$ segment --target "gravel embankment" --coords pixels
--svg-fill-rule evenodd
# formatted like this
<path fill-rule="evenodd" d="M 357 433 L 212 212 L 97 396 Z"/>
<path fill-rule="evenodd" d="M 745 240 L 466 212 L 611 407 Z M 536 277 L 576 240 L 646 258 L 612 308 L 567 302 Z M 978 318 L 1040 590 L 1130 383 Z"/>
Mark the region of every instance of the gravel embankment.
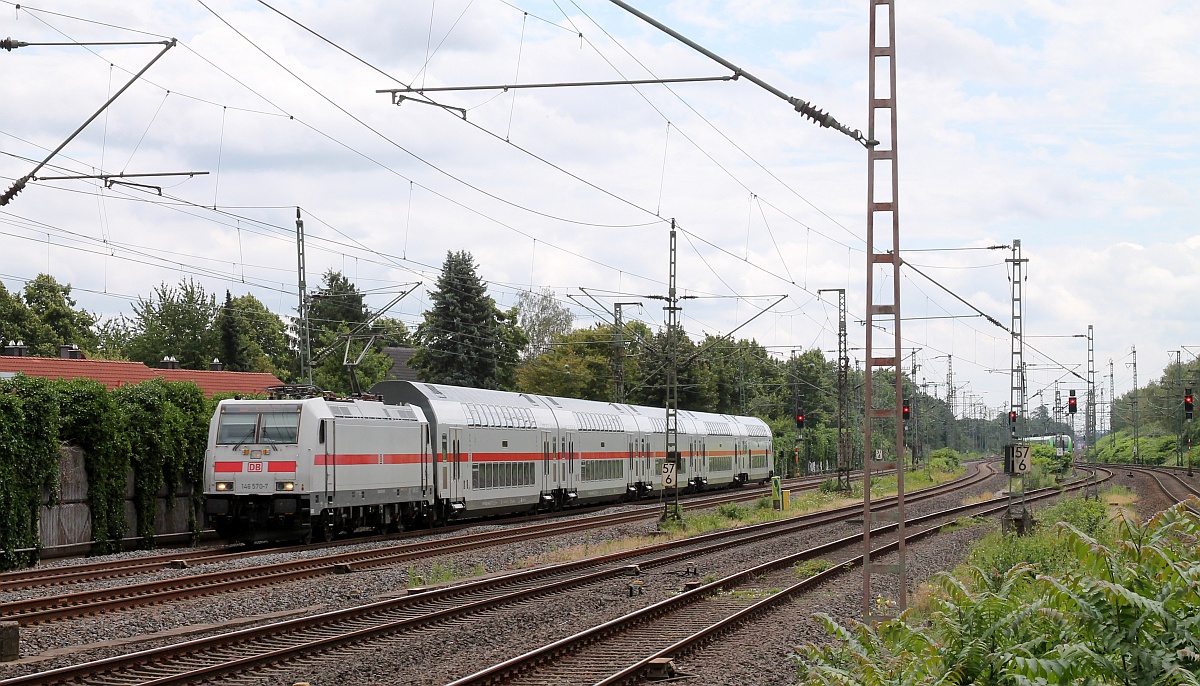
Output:
<path fill-rule="evenodd" d="M 22 629 L 22 655 L 35 656 L 0 668 L 0 678 L 108 656 L 290 616 L 356 605 L 404 591 L 413 573 L 429 577 L 433 568 L 497 572 L 516 567 L 520 562 L 578 546 L 593 547 L 611 539 L 649 534 L 657 526 L 652 520 L 582 533 L 574 533 L 423 561 L 419 564 L 294 582 L 278 586 L 172 603 L 169 607 L 133 608 L 122 612 Z M 264 673 L 246 683 L 372 684 L 376 683 L 439 684 L 661 599 L 678 590 L 682 582 L 679 566 L 645 571 L 645 594 L 630 599 L 624 580 L 618 579 L 497 610 L 478 618 L 391 639 Z M 721 658 L 696 657 L 695 665 L 728 664 L 728 670 L 707 675 L 699 683 L 786 683 L 794 678 L 795 668 L 788 656 L 793 645 L 819 630 L 810 618 L 813 611 L 825 611 L 837 617 L 857 617 L 861 607 L 861 575 L 851 573 L 829 583 L 846 585 L 835 590 L 820 589 L 804 602 L 788 604 L 787 615 L 769 619 L 741 639 L 726 638 L 711 647 Z M 860 529 L 857 525 L 834 525 L 808 530 L 801 534 L 696 559 L 701 577 L 716 578 Z M 918 581 L 957 562 L 971 541 L 987 529 L 976 525 L 909 547 L 910 577 Z M 1001 490 L 1007 483 L 1001 476 L 967 491 L 909 506 L 909 514 L 919 514 L 961 503 L 965 496 Z M 267 563 L 274 556 L 264 555 L 245 561 L 162 572 L 153 578 Z M 727 644 L 755 649 L 720 653 L 720 646 Z M 505 525 L 487 524 L 472 530 L 501 530 Z M 692 662 L 680 662 L 682 671 L 693 671 Z M 747 681 L 750 669 L 765 675 Z M 278 556 L 292 560 L 305 553 Z M 732 658 L 735 653 L 758 656 Z"/>
<path fill-rule="evenodd" d="M 630 599 L 624 579 L 617 579 L 528 602 L 519 607 L 496 610 L 485 617 L 375 643 L 355 651 L 351 660 L 342 653 L 271 671 L 265 680 L 238 682 L 284 684 L 306 681 L 316 686 L 387 684 L 441 684 L 655 602 L 679 591 L 682 585 L 682 564 L 644 571 L 645 594 Z M 701 578 L 720 578 L 750 566 L 787 555 L 822 542 L 861 531 L 861 525 L 840 524 L 813 528 L 797 534 L 696 559 Z M 909 513 L 920 514 L 962 503 L 964 497 L 999 488 L 996 477 L 984 484 L 962 492 L 911 505 Z"/>

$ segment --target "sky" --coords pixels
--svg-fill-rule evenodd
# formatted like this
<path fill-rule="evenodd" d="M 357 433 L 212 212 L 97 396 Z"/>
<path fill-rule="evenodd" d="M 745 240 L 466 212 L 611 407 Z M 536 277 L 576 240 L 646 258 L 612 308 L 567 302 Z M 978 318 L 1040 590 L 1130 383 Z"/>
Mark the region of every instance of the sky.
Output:
<path fill-rule="evenodd" d="M 143 177 L 107 188 L 95 179 L 34 181 L 0 212 L 0 279 L 12 291 L 43 271 L 72 286 L 79 305 L 105 318 L 128 313 L 157 286 L 192 278 L 216 295 L 252 293 L 278 314 L 291 315 L 297 304 L 296 207 L 304 220 L 309 290 L 332 268 L 352 279 L 378 309 L 413 283 L 421 286 L 388 312 L 415 327 L 447 252 L 469 250 L 498 305 L 510 307 L 522 291 L 550 289 L 584 327 L 598 322 L 613 302 L 643 302 L 624 314 L 660 328 L 667 285 L 670 220 L 677 224 L 677 282 L 690 335 L 737 333 L 782 356 L 816 347 L 836 357 L 838 313 L 833 289 L 846 288 L 851 356 L 862 359 L 865 294 L 866 153 L 859 142 L 801 117 L 783 100 L 748 81 L 425 92 L 437 105 L 393 98 L 376 90 L 726 76 L 729 70 L 605 0 L 508 0 L 95 2 L 44 0 L 33 6 L 0 0 L 0 35 L 27 42 L 178 41 L 39 172 L 38 176 L 205 171 L 207 175 Z M 1005 261 L 1016 238 L 1026 262 L 1023 296 L 1030 404 L 1051 403 L 1055 385 L 1086 397 L 1087 331 L 1093 325 L 1098 393 L 1123 393 L 1138 383 L 1155 380 L 1176 350 L 1187 361 L 1200 353 L 1200 335 L 1187 304 L 1200 285 L 1200 234 L 1197 217 L 1200 4 L 1168 1 L 1014 0 L 995 4 L 905 0 L 896 10 L 900 250 L 911 268 L 901 270 L 904 367 L 944 398 L 950 361 L 961 417 L 970 402 L 998 410 L 1009 402 L 1010 336 L 976 311 L 1010 324 L 1011 286 Z M 853 129 L 867 129 L 868 3 L 825 0 L 641 1 L 636 7 L 788 95 L 811 102 Z M 0 53 L 0 186 L 27 174 L 165 47 L 155 45 L 31 46 Z"/>

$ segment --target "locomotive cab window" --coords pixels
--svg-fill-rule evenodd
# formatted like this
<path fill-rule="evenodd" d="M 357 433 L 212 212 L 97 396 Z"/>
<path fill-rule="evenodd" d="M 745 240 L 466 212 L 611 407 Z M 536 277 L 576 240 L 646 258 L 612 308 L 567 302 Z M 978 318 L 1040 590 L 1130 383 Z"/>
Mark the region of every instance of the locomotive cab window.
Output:
<path fill-rule="evenodd" d="M 233 405 L 222 407 L 216 440 L 217 445 L 238 445 L 250 443 L 293 444 L 297 443 L 301 409 L 301 405 Z"/>

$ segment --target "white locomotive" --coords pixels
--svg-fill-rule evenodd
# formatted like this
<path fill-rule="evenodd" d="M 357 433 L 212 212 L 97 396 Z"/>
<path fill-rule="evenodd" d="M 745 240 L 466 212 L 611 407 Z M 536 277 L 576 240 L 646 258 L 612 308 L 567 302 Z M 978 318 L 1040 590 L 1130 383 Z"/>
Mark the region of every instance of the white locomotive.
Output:
<path fill-rule="evenodd" d="M 664 409 L 403 381 L 387 381 L 370 389 L 382 401 L 357 399 L 227 400 L 220 403 L 210 425 L 204 480 L 206 519 L 223 538 L 250 541 L 330 539 L 337 533 L 368 527 L 386 531 L 444 522 L 451 518 L 557 509 L 571 504 L 609 502 L 657 495 L 666 450 Z M 682 488 L 697 490 L 765 481 L 772 475 L 771 429 L 761 419 L 681 410 L 678 415 L 679 479 Z"/>

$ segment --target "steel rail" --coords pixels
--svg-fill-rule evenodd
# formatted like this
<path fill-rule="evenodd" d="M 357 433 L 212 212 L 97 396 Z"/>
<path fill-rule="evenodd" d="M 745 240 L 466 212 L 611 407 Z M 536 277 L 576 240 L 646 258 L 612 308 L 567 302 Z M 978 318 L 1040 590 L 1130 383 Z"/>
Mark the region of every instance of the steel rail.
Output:
<path fill-rule="evenodd" d="M 146 556 L 132 559 L 95 561 L 78 564 L 39 567 L 0 573 L 0 591 L 22 590 L 57 585 L 124 577 L 158 571 L 176 566 L 177 561 L 201 564 L 207 564 L 271 554 L 340 547 L 345 545 L 407 539 L 437 533 L 451 533 L 476 526 L 497 523 L 517 523 L 559 519 L 564 516 L 597 512 L 613 505 L 607 504 L 513 518 L 474 520 L 431 529 L 417 529 L 391 534 L 337 540 L 332 542 L 290 546 L 257 548 L 248 550 L 241 546 L 224 546 L 198 551 L 185 551 Z M 689 501 L 705 506 L 755 498 L 767 489 L 752 487 L 751 489 L 725 492 L 706 492 L 689 496 Z M 822 475 L 788 480 L 786 484 L 805 490 L 816 487 L 826 476 Z M 647 510 L 659 507 L 646 500 Z"/>
<path fill-rule="evenodd" d="M 592 567 L 603 568 L 552 584 L 527 587 L 450 608 L 439 608 L 415 617 L 409 616 L 377 626 L 357 628 L 288 647 L 272 649 L 265 653 L 226 659 L 221 662 L 138 683 L 160 686 L 214 678 L 359 642 L 412 627 L 484 610 L 501 605 L 626 573 L 627 565 L 610 565 L 661 552 L 669 553 L 639 565 L 656 566 L 691 558 L 701 552 L 710 552 L 782 535 L 810 526 L 844 520 L 861 514 L 861 505 L 852 506 L 647 546 L 636 549 L 456 585 L 399 598 L 253 628 L 1 681 L 0 686 L 36 683 L 63 683 L 85 679 L 91 684 L 100 676 L 118 670 L 135 669 L 139 663 L 153 663 L 156 671 L 168 671 L 167 660 L 178 660 L 191 664 L 202 658 L 195 654 L 202 650 L 247 650 L 253 641 L 278 643 L 282 634 L 305 631 L 328 632 L 327 625 L 353 623 L 381 613 L 400 612 L 422 605 L 433 604 L 474 593 L 487 592 L 509 586 L 533 583 L 550 576 L 573 573 Z M 992 477 L 990 466 L 963 478 L 916 492 L 920 498 L 930 498 Z M 877 509 L 885 509 L 894 503 L 881 498 Z"/>
<path fill-rule="evenodd" d="M 740 584 L 780 569 L 861 543 L 863 534 L 855 534 L 765 563 L 710 583 L 542 647 L 452 682 L 446 686 L 477 686 L 507 683 L 520 683 L 519 679 L 539 666 L 553 662 L 569 654 L 576 656 L 601 641 L 615 637 L 648 623 L 664 624 L 662 618 L 720 592 L 733 590 Z M 747 619 L 758 615 L 852 566 L 860 565 L 864 556 L 860 555 L 830 569 L 803 580 L 703 627 L 697 631 L 594 682 L 595 686 L 607 686 L 638 679 L 651 663 L 665 657 L 673 658 L 713 639 L 716 634 L 729 630 Z M 1007 508 L 1006 497 L 977 503 L 957 506 L 906 520 L 906 526 L 921 524 L 984 508 L 982 514 L 997 514 Z M 931 535 L 950 522 L 946 521 L 904 536 L 906 543 Z M 1062 492 L 1055 487 L 1029 493 L 1028 497 L 1035 500 L 1060 496 Z M 898 540 L 872 550 L 871 558 L 897 550 Z M 896 531 L 897 524 L 888 524 L 872 530 L 873 535 Z M 609 664 L 616 651 L 609 646 L 602 659 Z M 1080 481 L 1062 490 L 1078 490 L 1087 483 Z M 636 641 L 622 641 L 621 646 L 638 646 Z M 573 671 L 577 675 L 582 669 L 576 666 Z"/>
<path fill-rule="evenodd" d="M 15 620 L 23 626 L 97 613 L 270 585 L 301 579 L 357 571 L 430 557 L 451 554 L 546 536 L 638 521 L 656 516 L 655 506 L 637 510 L 605 514 L 565 521 L 555 520 L 502 531 L 490 531 L 385 547 L 364 551 L 355 551 L 231 570 L 196 574 L 165 580 L 155 580 L 113 588 L 85 591 L 0 603 L 0 619 Z M 729 493 L 687 501 L 686 509 L 704 509 L 722 503 L 759 497 L 753 493 Z"/>

